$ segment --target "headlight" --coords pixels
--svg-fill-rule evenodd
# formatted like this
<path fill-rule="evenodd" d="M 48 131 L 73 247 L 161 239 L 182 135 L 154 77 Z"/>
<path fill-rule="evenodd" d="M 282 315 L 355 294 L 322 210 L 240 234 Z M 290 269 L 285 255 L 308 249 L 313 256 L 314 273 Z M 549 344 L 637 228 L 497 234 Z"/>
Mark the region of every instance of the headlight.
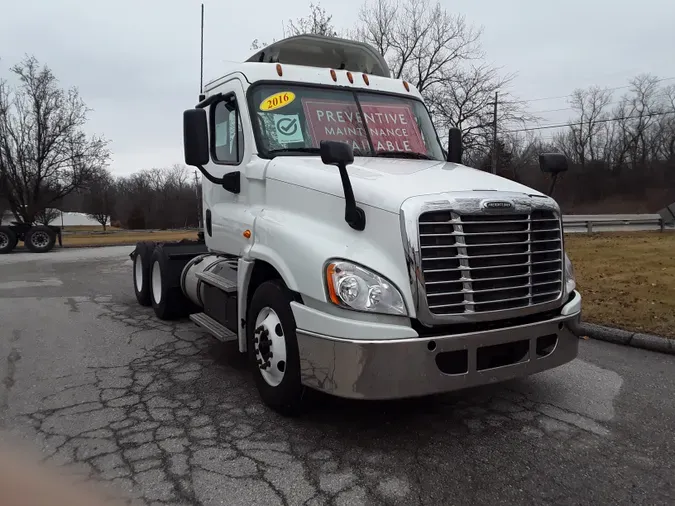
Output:
<path fill-rule="evenodd" d="M 346 261 L 335 261 L 326 266 L 326 281 L 329 298 L 334 304 L 346 308 L 361 311 L 399 315 L 407 315 L 403 297 L 390 281 L 362 267 Z"/>
<path fill-rule="evenodd" d="M 565 273 L 566 293 L 568 294 L 575 290 L 576 286 L 576 282 L 574 268 L 572 263 L 567 254 L 565 252 Z"/>

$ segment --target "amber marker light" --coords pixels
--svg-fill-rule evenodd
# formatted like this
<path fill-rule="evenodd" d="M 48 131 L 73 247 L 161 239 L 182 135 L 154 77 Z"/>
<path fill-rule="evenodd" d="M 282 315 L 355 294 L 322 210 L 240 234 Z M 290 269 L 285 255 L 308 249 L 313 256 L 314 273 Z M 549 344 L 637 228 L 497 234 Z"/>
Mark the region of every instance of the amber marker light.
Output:
<path fill-rule="evenodd" d="M 247 239 L 249 239 L 251 236 L 251 231 L 247 229 L 243 232 L 243 236 Z"/>
<path fill-rule="evenodd" d="M 403 81 L 403 84 L 407 92 L 408 91 L 409 93 L 410 89 L 409 85 L 407 81 Z"/>
<path fill-rule="evenodd" d="M 278 62 L 276 65 L 276 70 L 279 77 L 280 75 L 280 78 L 283 74 L 282 67 Z"/>
<path fill-rule="evenodd" d="M 346 74 L 349 81 L 349 82 L 353 84 L 354 80 L 353 82 L 353 77 L 351 73 L 352 72 L 347 72 Z"/>
<path fill-rule="evenodd" d="M 368 75 L 364 74 L 363 75 L 363 79 L 366 85 L 369 85 L 369 80 Z"/>
<path fill-rule="evenodd" d="M 336 83 L 337 79 L 337 76 L 335 70 L 331 69 L 330 72 L 330 74 L 334 82 L 335 81 Z"/>
<path fill-rule="evenodd" d="M 326 268 L 326 273 L 328 290 L 330 299 L 335 304 L 339 306 L 340 302 L 336 294 L 333 280 L 333 276 L 335 272 L 335 264 L 329 264 Z"/>

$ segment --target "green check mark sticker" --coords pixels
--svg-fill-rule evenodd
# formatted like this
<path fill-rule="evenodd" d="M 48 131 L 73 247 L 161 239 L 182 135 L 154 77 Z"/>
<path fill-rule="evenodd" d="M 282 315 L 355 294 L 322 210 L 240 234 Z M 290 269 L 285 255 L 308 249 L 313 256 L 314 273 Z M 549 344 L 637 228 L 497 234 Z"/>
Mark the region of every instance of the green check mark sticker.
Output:
<path fill-rule="evenodd" d="M 277 135 L 277 138 L 280 143 L 293 143 L 304 142 L 299 116 L 295 114 L 288 115 L 274 114 L 274 123 Z"/>

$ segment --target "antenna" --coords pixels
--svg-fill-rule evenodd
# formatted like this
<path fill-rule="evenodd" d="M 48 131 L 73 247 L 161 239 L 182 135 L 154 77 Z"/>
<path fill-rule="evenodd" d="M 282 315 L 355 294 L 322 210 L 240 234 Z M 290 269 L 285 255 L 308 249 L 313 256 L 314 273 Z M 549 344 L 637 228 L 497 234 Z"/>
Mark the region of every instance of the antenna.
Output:
<path fill-rule="evenodd" d="M 203 79 L 204 45 L 204 5 L 202 2 L 201 7 L 201 27 L 200 42 L 201 46 L 200 51 L 200 88 L 199 103 L 205 98 L 203 94 Z"/>

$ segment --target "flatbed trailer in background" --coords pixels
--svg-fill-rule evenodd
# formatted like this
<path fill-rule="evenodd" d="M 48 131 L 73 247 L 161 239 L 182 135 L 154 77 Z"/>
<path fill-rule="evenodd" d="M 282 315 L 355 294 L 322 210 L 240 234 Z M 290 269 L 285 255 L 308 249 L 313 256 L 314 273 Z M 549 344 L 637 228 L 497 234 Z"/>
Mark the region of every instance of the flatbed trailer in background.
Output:
<path fill-rule="evenodd" d="M 17 245 L 19 241 L 23 242 L 28 250 L 35 253 L 44 253 L 52 250 L 58 238 L 59 246 L 62 246 L 62 231 L 61 227 L 48 225 L 35 225 L 16 222 L 11 223 L 13 224 L 0 226 L 0 254 L 4 254 L 12 252 Z"/>

